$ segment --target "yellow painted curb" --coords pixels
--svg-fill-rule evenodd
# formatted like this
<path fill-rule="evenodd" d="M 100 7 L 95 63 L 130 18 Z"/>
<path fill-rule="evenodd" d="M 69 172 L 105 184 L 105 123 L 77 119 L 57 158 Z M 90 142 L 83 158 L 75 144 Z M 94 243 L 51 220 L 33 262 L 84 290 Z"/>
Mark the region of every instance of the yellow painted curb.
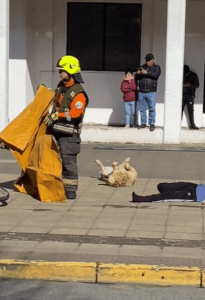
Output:
<path fill-rule="evenodd" d="M 0 278 L 21 278 L 32 279 L 55 280 L 62 280 L 67 281 L 67 280 L 95 282 L 96 280 L 96 263 L 66 262 L 39 262 L 33 261 L 25 262 L 27 261 L 5 260 L 0 260 Z"/>
<path fill-rule="evenodd" d="M 163 267 L 155 265 L 141 265 L 133 264 L 129 265 L 121 264 L 111 264 L 76 262 L 56 262 L 11 260 L 7 259 L 5 260 L 0 260 L 0 278 L 9 278 L 51 280 L 56 280 L 67 281 L 71 280 L 76 281 L 106 283 L 114 283 L 118 282 L 131 283 L 148 284 L 162 286 L 169 285 L 201 286 L 201 270 L 195 267 L 191 268 L 185 267 Z M 202 274 L 205 275 L 205 269 Z M 205 278 L 204 281 L 205 286 Z"/>
<path fill-rule="evenodd" d="M 177 267 L 162 267 L 155 265 L 138 265 L 134 264 L 130 265 L 120 264 L 112 265 L 114 264 L 99 264 L 98 271 L 98 282 L 101 283 L 106 282 L 113 283 L 117 282 L 136 283 L 144 284 L 163 285 L 181 285 L 196 286 L 200 286 L 201 271 L 199 268 Z"/>

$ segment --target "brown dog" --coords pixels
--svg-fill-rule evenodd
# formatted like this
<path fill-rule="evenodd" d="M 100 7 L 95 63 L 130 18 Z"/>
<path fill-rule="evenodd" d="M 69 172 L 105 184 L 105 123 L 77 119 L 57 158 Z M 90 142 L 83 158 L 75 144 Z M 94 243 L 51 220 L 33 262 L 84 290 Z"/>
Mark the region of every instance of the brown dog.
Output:
<path fill-rule="evenodd" d="M 122 164 L 118 165 L 118 163 L 117 162 L 113 162 L 112 167 L 106 167 L 98 160 L 96 160 L 96 163 L 101 169 L 100 173 L 101 177 L 100 179 L 106 182 L 107 185 L 114 187 L 133 186 L 137 179 L 137 174 L 136 170 L 132 167 L 129 165 L 130 158 L 126 158 Z"/>

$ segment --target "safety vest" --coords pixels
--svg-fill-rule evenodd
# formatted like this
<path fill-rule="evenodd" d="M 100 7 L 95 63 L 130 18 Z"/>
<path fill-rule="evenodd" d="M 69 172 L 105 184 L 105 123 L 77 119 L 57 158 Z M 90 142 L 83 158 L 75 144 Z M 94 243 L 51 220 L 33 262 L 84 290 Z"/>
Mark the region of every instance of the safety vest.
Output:
<path fill-rule="evenodd" d="M 78 84 L 74 84 L 74 85 L 68 88 L 64 87 L 58 87 L 56 91 L 52 113 L 55 113 L 57 104 L 59 99 L 60 95 L 63 94 L 63 98 L 61 103 L 60 104 L 59 112 L 61 113 L 63 112 L 67 112 L 70 110 L 70 106 L 73 100 L 77 94 L 82 93 L 85 95 L 87 101 L 86 102 L 86 107 L 87 107 L 89 100 L 87 95 L 82 85 Z M 67 134 L 72 135 L 77 135 L 81 134 L 83 117 L 77 123 L 75 122 L 69 122 L 61 120 L 62 121 L 58 121 L 53 125 L 52 129 L 53 131 Z"/>

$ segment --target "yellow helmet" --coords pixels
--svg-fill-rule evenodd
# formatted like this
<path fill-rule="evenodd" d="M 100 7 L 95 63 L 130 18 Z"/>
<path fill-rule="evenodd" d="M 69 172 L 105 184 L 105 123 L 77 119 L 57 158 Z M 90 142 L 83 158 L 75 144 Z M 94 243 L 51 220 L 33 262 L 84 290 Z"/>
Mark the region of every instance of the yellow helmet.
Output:
<path fill-rule="evenodd" d="M 58 69 L 66 71 L 69 75 L 73 75 L 74 79 L 79 82 L 84 82 L 80 73 L 81 71 L 80 64 L 78 59 L 72 56 L 62 56 L 57 63 L 56 68 L 57 69 Z"/>
<path fill-rule="evenodd" d="M 72 75 L 78 73 L 82 72 L 81 71 L 78 59 L 72 56 L 64 56 L 60 58 L 56 66 L 56 69 L 60 69 L 65 71 Z"/>

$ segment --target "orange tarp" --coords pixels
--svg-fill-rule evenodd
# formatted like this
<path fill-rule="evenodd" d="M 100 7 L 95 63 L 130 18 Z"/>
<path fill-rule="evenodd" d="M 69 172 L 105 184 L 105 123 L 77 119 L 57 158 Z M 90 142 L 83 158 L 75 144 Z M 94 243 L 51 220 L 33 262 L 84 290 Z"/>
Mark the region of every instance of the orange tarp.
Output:
<path fill-rule="evenodd" d="M 35 97 L 31 104 L 30 104 L 0 133 L 0 137 L 12 152 L 18 161 L 22 169 L 22 173 L 19 179 L 15 183 L 15 187 L 19 192 L 26 193 L 44 202 L 62 202 L 66 199 L 62 181 L 61 179 L 62 165 L 57 144 L 53 136 L 46 134 L 46 127 L 43 121 L 52 102 L 54 93 L 44 86 L 39 86 Z"/>

